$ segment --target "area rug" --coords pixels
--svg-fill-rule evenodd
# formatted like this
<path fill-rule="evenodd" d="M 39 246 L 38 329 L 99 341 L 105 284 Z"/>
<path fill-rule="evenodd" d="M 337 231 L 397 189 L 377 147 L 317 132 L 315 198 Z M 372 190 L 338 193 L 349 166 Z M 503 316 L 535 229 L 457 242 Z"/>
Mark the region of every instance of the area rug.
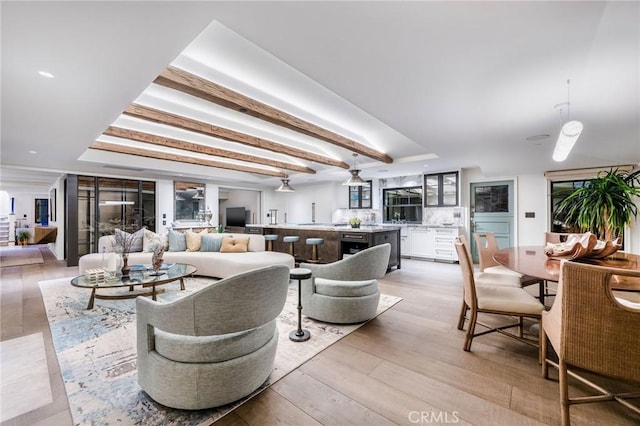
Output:
<path fill-rule="evenodd" d="M 273 371 L 268 381 L 251 396 L 230 405 L 213 409 L 193 411 L 171 409 L 156 403 L 143 392 L 137 383 L 136 362 L 135 300 L 96 300 L 94 310 L 86 310 L 90 290 L 71 287 L 69 278 L 39 282 L 61 371 L 64 380 L 74 424 L 79 425 L 132 425 L 136 424 L 153 425 L 201 425 L 210 424 L 269 386 L 332 344 L 359 328 L 362 324 L 344 326 L 322 323 L 303 316 L 303 328 L 308 329 L 312 337 L 308 342 L 296 343 L 289 340 L 288 334 L 297 327 L 297 282 L 291 282 L 285 307 L 278 319 L 279 343 Z M 180 291 L 177 283 L 163 286 L 166 292 L 158 296 L 159 301 L 171 301 L 201 289 L 215 280 L 198 277 L 185 280 L 186 291 Z M 382 294 L 377 315 L 388 309 L 402 299 Z"/>
<path fill-rule="evenodd" d="M 44 263 L 44 260 L 40 251 L 39 248 L 18 246 L 11 247 L 3 247 L 0 251 L 0 267 L 20 266 Z"/>

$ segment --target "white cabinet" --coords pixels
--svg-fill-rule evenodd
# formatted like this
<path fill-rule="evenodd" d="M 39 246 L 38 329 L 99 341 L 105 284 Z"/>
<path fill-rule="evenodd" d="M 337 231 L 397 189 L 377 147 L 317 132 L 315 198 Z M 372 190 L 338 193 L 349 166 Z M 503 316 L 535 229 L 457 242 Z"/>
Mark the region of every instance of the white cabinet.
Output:
<path fill-rule="evenodd" d="M 409 230 L 407 225 L 400 225 L 400 248 L 401 256 L 406 257 L 410 257 L 411 253 L 410 236 Z"/>
<path fill-rule="evenodd" d="M 454 244 L 456 238 L 459 234 L 459 230 L 456 228 L 434 228 L 434 258 L 439 259 L 453 261 L 457 261 L 458 259 Z"/>
<path fill-rule="evenodd" d="M 409 240 L 410 248 L 408 253 L 411 257 L 422 258 L 426 258 L 438 260 L 457 261 L 458 259 L 454 244 L 455 239 L 459 233 L 459 228 L 443 228 L 420 226 L 409 227 Z"/>
<path fill-rule="evenodd" d="M 435 234 L 433 228 L 429 228 L 422 226 L 409 227 L 410 243 L 410 253 L 411 257 L 423 257 L 430 258 L 434 256 L 435 242 Z"/>

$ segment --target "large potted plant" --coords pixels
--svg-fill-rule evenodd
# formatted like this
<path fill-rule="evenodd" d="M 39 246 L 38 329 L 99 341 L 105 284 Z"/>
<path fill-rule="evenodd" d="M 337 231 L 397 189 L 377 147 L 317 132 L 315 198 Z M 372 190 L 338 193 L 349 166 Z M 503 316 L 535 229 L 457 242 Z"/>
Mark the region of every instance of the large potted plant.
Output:
<path fill-rule="evenodd" d="M 569 225 L 575 227 L 580 233 L 589 231 L 597 235 L 599 239 L 611 241 L 618 237 L 622 239 L 624 230 L 638 214 L 637 199 L 640 195 L 640 170 L 633 172 L 627 172 L 614 169 L 601 173 L 582 187 L 575 190 L 560 203 L 557 212 L 564 216 L 564 221 Z"/>
<path fill-rule="evenodd" d="M 25 246 L 27 245 L 29 240 L 32 236 L 32 234 L 28 231 L 24 230 L 20 230 L 17 235 L 19 245 L 23 245 Z"/>

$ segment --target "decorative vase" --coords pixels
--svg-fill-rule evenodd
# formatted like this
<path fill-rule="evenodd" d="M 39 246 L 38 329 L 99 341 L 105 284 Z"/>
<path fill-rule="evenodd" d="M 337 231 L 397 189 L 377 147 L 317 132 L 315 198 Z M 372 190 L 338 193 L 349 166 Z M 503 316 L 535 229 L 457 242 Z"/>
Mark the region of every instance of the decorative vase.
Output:
<path fill-rule="evenodd" d="M 154 272 L 150 275 L 160 275 L 163 273 L 159 272 L 159 271 L 163 263 L 163 258 L 164 250 L 161 246 L 155 250 L 154 251 L 152 257 L 152 268 Z"/>
<path fill-rule="evenodd" d="M 131 269 L 128 264 L 128 254 L 123 252 L 122 257 L 122 267 L 121 271 L 123 278 L 128 277 Z"/>
<path fill-rule="evenodd" d="M 205 213 L 204 214 L 204 218 L 207 225 L 210 225 L 210 222 L 212 218 L 212 213 L 208 206 L 207 205 L 207 209 Z"/>
<path fill-rule="evenodd" d="M 351 224 L 351 228 L 360 228 L 360 224 L 359 223 L 357 224 Z"/>

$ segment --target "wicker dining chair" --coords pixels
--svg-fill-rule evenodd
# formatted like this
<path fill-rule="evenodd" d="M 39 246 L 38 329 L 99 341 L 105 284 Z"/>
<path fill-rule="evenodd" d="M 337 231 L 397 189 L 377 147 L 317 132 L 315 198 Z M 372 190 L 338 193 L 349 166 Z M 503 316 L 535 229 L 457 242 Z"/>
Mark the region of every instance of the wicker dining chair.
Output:
<path fill-rule="evenodd" d="M 470 312 L 469 323 L 465 338 L 464 351 L 470 351 L 473 339 L 475 337 L 494 332 L 498 332 L 537 347 L 538 345 L 523 336 L 523 318 L 529 318 L 539 321 L 544 307 L 537 299 L 521 288 L 502 286 L 481 285 L 476 286 L 475 282 L 473 266 L 466 247 L 459 236 L 454 243 L 458 255 L 463 277 L 463 307 Z M 494 327 L 478 321 L 478 313 L 484 313 L 519 318 L 516 323 L 511 322 L 505 325 Z M 504 330 L 518 326 L 518 335 Z M 475 331 L 476 325 L 480 325 L 489 329 L 481 332 Z"/>
<path fill-rule="evenodd" d="M 474 237 L 479 257 L 479 261 L 480 271 L 484 272 L 497 273 L 517 276 L 519 278 L 521 287 L 538 284 L 539 286 L 539 301 L 544 304 L 544 299 L 546 295 L 545 284 L 544 280 L 537 277 L 522 274 L 511 270 L 499 264 L 493 257 L 495 253 L 500 249 L 494 233 L 474 233 Z"/>
<path fill-rule="evenodd" d="M 570 416 L 569 407 L 573 404 L 616 400 L 640 415 L 640 407 L 630 403 L 627 399 L 640 398 L 640 392 L 621 394 L 616 394 L 607 390 L 578 374 L 574 369 L 578 368 L 597 374 L 640 384 L 640 333 L 638 329 L 640 322 L 640 309 L 634 309 L 619 302 L 612 293 L 610 282 L 612 275 L 640 277 L 640 271 L 621 270 L 564 261 L 561 266 L 560 279 L 556 299 L 550 311 L 543 313 L 541 329 L 542 375 L 548 379 L 549 364 L 559 370 L 560 401 L 562 426 L 570 426 Z M 599 395 L 573 397 L 569 397 L 568 376 L 572 377 L 594 389 Z M 557 363 L 548 357 L 548 341 L 560 359 Z"/>

